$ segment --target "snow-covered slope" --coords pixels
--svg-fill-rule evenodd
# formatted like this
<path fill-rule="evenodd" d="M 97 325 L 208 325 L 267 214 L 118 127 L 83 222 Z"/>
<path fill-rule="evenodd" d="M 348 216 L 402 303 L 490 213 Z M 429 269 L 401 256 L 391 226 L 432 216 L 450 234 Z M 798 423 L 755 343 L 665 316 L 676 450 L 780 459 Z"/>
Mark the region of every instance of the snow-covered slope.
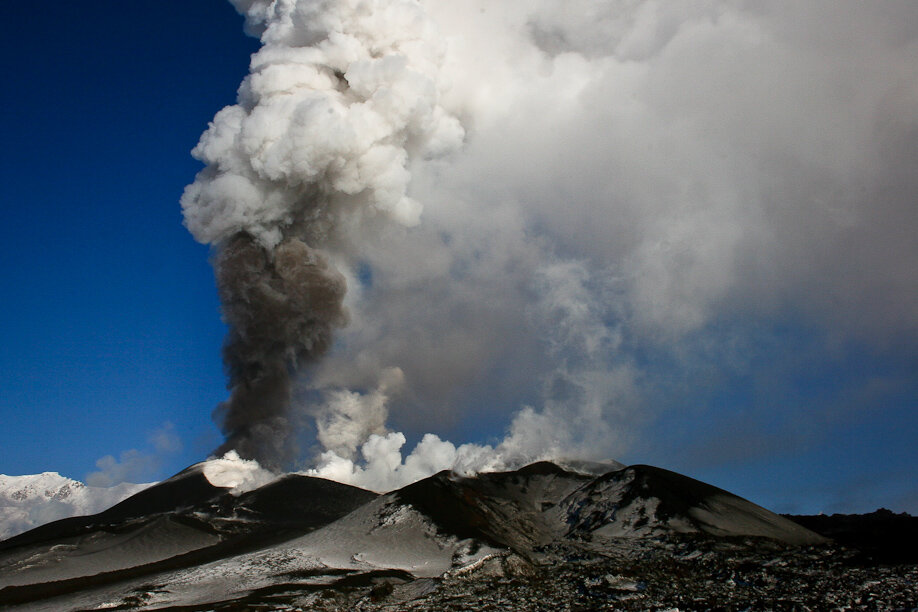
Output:
<path fill-rule="evenodd" d="M 359 578 L 371 584 L 374 577 L 382 576 L 407 581 L 441 576 L 450 571 L 461 571 L 501 552 L 468 539 L 462 539 L 440 532 L 430 519 L 390 494 L 374 499 L 343 518 L 309 534 L 255 551 L 157 576 L 156 582 L 165 586 L 148 601 L 158 606 L 193 607 L 216 601 L 243 600 L 250 593 L 272 589 L 274 585 L 283 584 L 284 588 L 304 591 L 317 590 L 346 581 L 357 582 Z"/>
<path fill-rule="evenodd" d="M 175 607 L 233 609 L 255 601 L 282 601 L 288 594 L 307 610 L 325 593 L 372 587 L 380 581 L 397 584 L 404 602 L 449 577 L 496 571 L 495 578 L 507 577 L 503 568 L 513 566 L 526 573 L 537 567 L 559 566 L 583 555 L 606 555 L 643 546 L 679 546 L 681 541 L 717 541 L 726 536 L 752 536 L 786 544 L 823 543 L 821 537 L 737 496 L 678 474 L 645 465 L 613 470 L 597 477 L 592 466 L 579 466 L 576 472 L 545 461 L 514 471 L 466 477 L 444 472 L 384 495 L 317 478 L 293 474 L 273 480 L 234 461 L 197 464 L 95 516 L 70 519 L 42 527 L 0 544 L 0 605 L 28 603 L 30 611 L 149 607 Z M 231 494 L 267 480 L 268 484 L 237 494 Z"/>
<path fill-rule="evenodd" d="M 559 519 L 567 523 L 569 536 L 636 537 L 669 533 L 703 533 L 718 537 L 746 536 L 767 538 L 790 545 L 814 544 L 824 542 L 824 538 L 764 508 L 721 489 L 670 471 L 650 466 L 637 465 L 603 475 L 566 497 L 558 506 Z"/>
<path fill-rule="evenodd" d="M 512 472 L 498 472 L 481 474 L 475 477 L 462 477 L 443 472 L 403 488 L 394 494 L 399 500 L 426 515 L 439 530 L 459 537 L 472 538 L 529 556 L 534 548 L 564 535 L 564 527 L 551 512 L 560 500 L 592 481 L 594 477 L 565 470 L 552 463 L 539 462 Z"/>
<path fill-rule="evenodd" d="M 159 517 L 130 530 L 111 533 L 101 530 L 59 540 L 52 546 L 28 546 L 19 548 L 4 556 L 0 562 L 0 587 L 58 581 L 84 577 L 159 562 L 219 543 L 221 539 L 217 535 L 181 522 L 171 517 Z"/>
<path fill-rule="evenodd" d="M 119 607 L 137 599 L 136 594 L 142 591 L 145 606 L 202 608 L 215 602 L 243 602 L 252 593 L 277 590 L 276 584 L 288 589 L 317 593 L 334 585 L 371 583 L 379 577 L 408 583 L 421 579 L 430 579 L 476 567 L 488 559 L 504 556 L 506 552 L 470 538 L 461 538 L 444 531 L 428 516 L 400 500 L 397 494 L 378 496 L 364 491 L 373 498 L 342 518 L 304 535 L 273 543 L 266 541 L 257 550 L 247 551 L 184 567 L 165 568 L 141 577 L 135 573 L 117 572 L 118 586 L 110 585 L 117 580 L 102 580 L 92 574 L 105 570 L 106 558 L 89 558 L 95 564 L 86 568 L 86 582 L 73 590 L 82 592 L 59 599 L 49 599 L 29 608 L 35 610 L 72 610 L 104 607 Z M 53 562 L 53 571 L 43 567 L 25 568 L 23 561 L 17 566 L 0 562 L 0 574 L 7 573 L 9 577 L 0 581 L 0 586 L 33 585 L 60 572 L 77 568 L 72 559 L 76 551 L 62 550 L 59 546 L 47 553 L 55 559 L 42 559 L 30 554 L 28 561 Z M 159 554 L 171 543 L 176 525 L 170 525 L 170 531 L 145 540 L 141 557 L 151 559 L 150 547 Z M 123 539 L 113 549 L 120 559 L 132 538 L 109 536 L 109 540 Z M 3 594 L 18 595 L 8 589 L 0 592 L 0 606 L 4 603 Z M 73 574 L 59 574 L 53 579 L 62 580 Z M 145 590 L 150 583 L 158 585 L 155 590 Z M 99 585 L 93 592 L 86 588 L 91 585 Z M 132 593 L 126 598 L 119 593 Z"/>
<path fill-rule="evenodd" d="M 47 524 L 0 543 L 0 594 L 14 593 L 14 597 L 32 598 L 33 591 L 43 598 L 56 591 L 68 592 L 142 576 L 169 574 L 180 584 L 186 574 L 198 577 L 201 567 L 217 566 L 258 550 L 276 565 L 275 546 L 335 520 L 376 498 L 377 494 L 340 483 L 294 474 L 279 478 L 253 472 L 237 461 L 212 460 L 195 465 L 97 514 L 70 518 Z M 229 591 L 247 583 L 229 571 L 226 584 L 219 587 Z M 247 492 L 254 478 L 267 484 Z"/>
<path fill-rule="evenodd" d="M 45 472 L 40 474 L 17 476 L 0 475 L 0 541 L 47 523 L 68 517 L 98 513 L 152 485 L 154 483 L 140 484 L 123 483 L 112 487 L 90 487 L 81 482 L 63 476 L 55 472 Z"/>

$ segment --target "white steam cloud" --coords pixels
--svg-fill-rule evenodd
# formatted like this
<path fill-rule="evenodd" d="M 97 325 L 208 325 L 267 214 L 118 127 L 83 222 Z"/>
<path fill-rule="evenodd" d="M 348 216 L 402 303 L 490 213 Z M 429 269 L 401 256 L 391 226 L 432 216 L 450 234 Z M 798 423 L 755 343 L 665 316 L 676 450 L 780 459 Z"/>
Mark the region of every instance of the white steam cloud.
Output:
<path fill-rule="evenodd" d="M 382 491 L 449 467 L 463 472 L 511 467 L 539 458 L 619 456 L 654 410 L 646 404 L 661 375 L 646 357 L 665 355 L 670 368 L 707 361 L 713 369 L 732 360 L 751 332 L 790 319 L 817 329 L 832 343 L 852 339 L 880 349 L 894 341 L 914 348 L 918 336 L 918 173 L 918 33 L 918 5 L 911 2 L 670 2 L 626 0 L 447 1 L 443 0 L 233 0 L 262 44 L 234 105 L 220 112 L 194 152 L 207 165 L 181 201 L 194 237 L 222 251 L 241 235 L 263 252 L 266 274 L 223 292 L 233 347 L 245 345 L 242 357 L 227 355 L 234 397 L 249 390 L 252 399 L 231 405 L 224 426 L 230 446 L 271 465 L 286 465 L 304 454 L 292 443 L 302 414 L 314 417 L 318 445 L 312 472 Z M 289 259 L 322 258 L 318 277 L 336 279 L 326 304 L 286 297 L 297 284 L 272 263 L 281 247 Z M 248 325 L 250 304 L 294 304 L 273 310 L 295 321 L 278 335 Z M 505 429 L 506 436 L 458 446 L 426 431 Z M 263 411 L 259 381 L 277 379 L 278 408 Z M 421 440 L 411 452 L 401 452 L 410 435 Z"/>

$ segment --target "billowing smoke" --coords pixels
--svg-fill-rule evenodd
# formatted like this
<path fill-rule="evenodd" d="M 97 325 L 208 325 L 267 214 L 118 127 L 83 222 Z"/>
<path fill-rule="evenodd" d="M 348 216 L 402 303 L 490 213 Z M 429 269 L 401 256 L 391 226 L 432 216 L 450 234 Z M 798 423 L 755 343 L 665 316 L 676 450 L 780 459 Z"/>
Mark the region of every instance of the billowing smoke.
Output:
<path fill-rule="evenodd" d="M 338 227 L 380 215 L 406 225 L 417 224 L 420 205 L 406 196 L 409 175 L 406 166 L 410 155 L 430 155 L 457 145 L 463 134 L 458 122 L 438 105 L 437 65 L 440 53 L 429 22 L 417 4 L 410 1 L 367 3 L 237 1 L 236 8 L 247 15 L 247 29 L 261 36 L 263 47 L 252 59 L 251 72 L 240 87 L 238 103 L 219 112 L 193 153 L 207 165 L 181 198 L 187 226 L 198 240 L 215 246 L 214 266 L 228 332 L 223 354 L 232 396 L 215 413 L 227 439 L 220 451 L 233 450 L 275 468 L 285 465 L 297 454 L 290 410 L 293 377 L 329 350 L 336 330 L 348 321 L 343 301 L 347 282 L 332 260 L 346 256 L 346 236 Z"/>
<path fill-rule="evenodd" d="M 234 105 L 219 112 L 194 152 L 207 166 L 182 198 L 188 226 L 198 240 L 212 244 L 229 336 L 225 356 L 233 395 L 220 412 L 228 447 L 276 467 L 298 457 L 316 473 L 382 490 L 445 468 L 474 472 L 556 456 L 615 457 L 640 440 L 642 427 L 668 410 L 703 415 L 704 388 L 716 388 L 723 377 L 793 359 L 802 372 L 857 346 L 900 357 L 918 354 L 918 248 L 911 229 L 918 226 L 918 112 L 916 6 L 915 2 L 661 2 L 653 0 L 274 0 L 233 0 L 262 44 Z M 768 398 L 743 417 L 792 424 L 799 416 Z M 318 448 L 297 450 L 293 433 L 308 415 Z M 763 375 L 758 392 L 786 398 L 789 389 Z M 449 443 L 445 431 L 473 443 Z"/>
<path fill-rule="evenodd" d="M 267 465 L 278 466 L 296 450 L 289 449 L 291 425 L 288 421 L 291 373 L 326 353 L 331 345 L 333 329 L 346 323 L 346 313 L 342 304 L 346 286 L 343 276 L 332 267 L 322 253 L 310 247 L 298 237 L 288 236 L 272 250 L 268 250 L 246 233 L 240 232 L 220 245 L 215 262 L 218 286 L 229 334 L 224 346 L 224 359 L 232 394 L 230 399 L 217 410 L 226 438 L 222 451 L 236 450 L 247 457 L 258 457 Z"/>

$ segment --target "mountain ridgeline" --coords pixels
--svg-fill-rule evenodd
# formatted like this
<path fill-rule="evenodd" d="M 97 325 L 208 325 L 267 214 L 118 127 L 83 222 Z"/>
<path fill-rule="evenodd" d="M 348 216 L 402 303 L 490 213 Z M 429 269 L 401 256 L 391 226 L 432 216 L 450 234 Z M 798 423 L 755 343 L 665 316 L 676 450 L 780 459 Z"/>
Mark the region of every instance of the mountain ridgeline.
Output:
<path fill-rule="evenodd" d="M 362 597 L 369 602 L 430 602 L 453 581 L 530 577 L 547 568 L 595 561 L 590 567 L 624 555 L 671 554 L 680 547 L 735 547 L 782 552 L 829 545 L 827 538 L 733 494 L 673 472 L 645 465 L 579 469 L 542 461 L 511 472 L 485 473 L 469 478 L 445 471 L 384 495 L 322 479 L 292 473 L 241 495 L 210 483 L 200 463 L 97 514 L 60 520 L 0 542 L 0 605 L 33 610 L 92 609 L 103 604 L 120 609 L 236 609 L 250 605 L 290 605 L 294 609 L 318 609 Z"/>

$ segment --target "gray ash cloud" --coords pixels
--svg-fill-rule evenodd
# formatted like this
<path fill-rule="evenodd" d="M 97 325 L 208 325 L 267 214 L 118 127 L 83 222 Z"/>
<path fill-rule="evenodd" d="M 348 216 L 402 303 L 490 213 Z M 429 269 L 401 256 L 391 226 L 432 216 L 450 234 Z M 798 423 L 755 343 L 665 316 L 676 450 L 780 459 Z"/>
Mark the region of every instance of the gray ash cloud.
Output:
<path fill-rule="evenodd" d="M 288 412 L 291 392 L 291 378 L 300 368 L 324 355 L 332 345 L 334 329 L 347 323 L 347 314 L 342 302 L 347 288 L 344 277 L 332 267 L 324 255 L 297 238 L 287 238 L 270 251 L 247 234 L 239 233 L 220 246 L 214 263 L 224 319 L 230 329 L 222 352 L 232 396 L 214 413 L 227 439 L 217 453 L 235 449 L 244 457 L 257 458 L 267 467 L 278 469 L 288 463 L 296 454 Z"/>

